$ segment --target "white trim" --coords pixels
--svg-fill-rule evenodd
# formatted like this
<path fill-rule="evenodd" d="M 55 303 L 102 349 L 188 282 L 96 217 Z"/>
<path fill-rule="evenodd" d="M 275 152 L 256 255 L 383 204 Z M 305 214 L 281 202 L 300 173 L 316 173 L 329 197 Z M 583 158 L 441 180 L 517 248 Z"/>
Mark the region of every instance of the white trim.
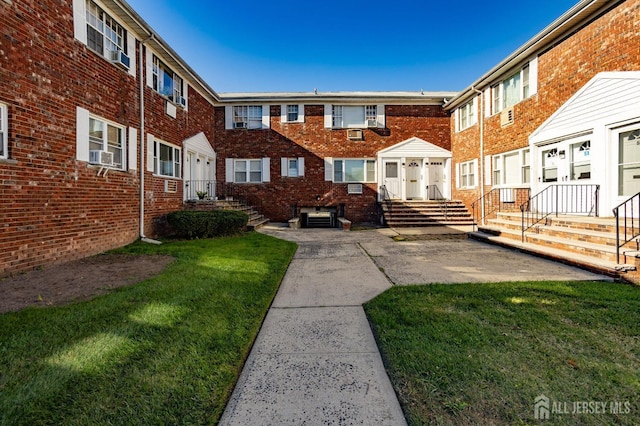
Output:
<path fill-rule="evenodd" d="M 305 122 L 304 105 L 305 104 L 299 104 L 298 107 L 298 121 L 299 123 L 303 123 Z"/>
<path fill-rule="evenodd" d="M 298 175 L 299 177 L 303 177 L 305 172 L 304 157 L 298 157 Z"/>
<path fill-rule="evenodd" d="M 77 106 L 76 111 L 76 159 L 80 161 L 89 162 L 89 111 L 83 108 Z"/>
<path fill-rule="evenodd" d="M 133 127 L 128 127 L 128 147 L 127 145 L 128 154 L 127 152 L 128 168 L 130 170 L 137 170 L 138 167 L 137 162 L 137 137 L 138 133 L 137 129 Z"/>
<path fill-rule="evenodd" d="M 153 134 L 147 133 L 147 140 L 146 167 L 147 171 L 152 172 L 154 171 L 155 164 L 154 163 L 154 156 L 155 138 Z"/>
<path fill-rule="evenodd" d="M 86 11 L 86 0 L 73 0 L 73 9 L 74 31 L 74 37 L 81 42 L 86 45 L 87 43 Z"/>
<path fill-rule="evenodd" d="M 270 168 L 270 158 L 268 157 L 264 157 L 266 158 L 262 158 L 262 182 L 270 182 L 270 173 L 271 175 Z"/>
<path fill-rule="evenodd" d="M 332 123 L 333 119 L 333 115 L 332 110 L 333 105 L 331 104 L 325 104 L 324 107 L 324 127 L 327 128 L 331 128 L 333 127 Z"/>
<path fill-rule="evenodd" d="M 333 179 L 333 158 L 331 157 L 325 157 L 324 160 L 325 180 L 326 181 L 332 181 Z"/>
<path fill-rule="evenodd" d="M 538 58 L 537 56 L 530 60 L 529 65 L 529 95 L 530 97 L 537 94 L 538 86 Z"/>
<path fill-rule="evenodd" d="M 233 106 L 229 105 L 226 105 L 224 109 L 225 113 L 225 129 L 227 130 L 231 130 L 234 128 L 233 123 Z"/>
<path fill-rule="evenodd" d="M 146 76 L 146 83 L 147 87 L 153 89 L 153 59 L 154 53 L 152 49 L 147 45 L 145 45 L 145 54 Z"/>
<path fill-rule="evenodd" d="M 288 175 L 288 160 L 290 160 L 286 157 L 282 157 L 281 160 L 281 176 L 283 177 L 287 177 Z"/>
<path fill-rule="evenodd" d="M 270 129 L 270 105 L 268 104 L 264 104 L 260 107 L 262 107 L 262 128 L 265 129 Z"/>
<path fill-rule="evenodd" d="M 6 105 L 0 102 L 0 159 L 8 159 L 8 109 Z"/>
<path fill-rule="evenodd" d="M 233 183 L 234 181 L 234 160 L 236 159 L 230 158 L 226 158 L 225 161 L 225 179 L 226 183 Z"/>
<path fill-rule="evenodd" d="M 386 126 L 386 116 L 385 105 L 383 104 L 378 104 L 377 107 L 377 127 L 380 128 L 385 128 Z"/>

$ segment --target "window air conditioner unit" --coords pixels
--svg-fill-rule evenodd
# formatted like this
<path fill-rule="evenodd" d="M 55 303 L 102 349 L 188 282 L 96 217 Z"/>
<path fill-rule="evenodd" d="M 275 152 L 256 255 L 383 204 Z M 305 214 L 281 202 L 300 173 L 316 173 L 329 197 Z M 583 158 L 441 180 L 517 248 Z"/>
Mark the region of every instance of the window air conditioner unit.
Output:
<path fill-rule="evenodd" d="M 501 126 L 505 126 L 510 125 L 514 123 L 514 113 L 513 108 L 509 108 L 502 111 L 500 117 Z"/>
<path fill-rule="evenodd" d="M 130 59 L 122 50 L 118 50 L 116 51 L 112 51 L 111 54 L 111 62 L 115 63 L 115 64 L 119 65 L 128 70 L 130 67 Z"/>
<path fill-rule="evenodd" d="M 89 163 L 96 164 L 106 166 L 114 166 L 113 159 L 113 153 L 99 150 L 90 150 Z"/>
<path fill-rule="evenodd" d="M 347 138 L 350 140 L 362 140 L 363 138 L 363 131 L 360 129 L 348 129 L 347 132 Z"/>
<path fill-rule="evenodd" d="M 237 129 L 246 129 L 247 127 L 247 123 L 245 122 L 234 122 L 234 128 Z"/>
<path fill-rule="evenodd" d="M 368 119 L 366 124 L 368 128 L 374 128 L 378 127 L 378 123 L 377 120 L 373 119 Z"/>
<path fill-rule="evenodd" d="M 181 96 L 178 96 L 176 100 L 176 103 L 184 108 L 186 107 L 186 98 Z"/>

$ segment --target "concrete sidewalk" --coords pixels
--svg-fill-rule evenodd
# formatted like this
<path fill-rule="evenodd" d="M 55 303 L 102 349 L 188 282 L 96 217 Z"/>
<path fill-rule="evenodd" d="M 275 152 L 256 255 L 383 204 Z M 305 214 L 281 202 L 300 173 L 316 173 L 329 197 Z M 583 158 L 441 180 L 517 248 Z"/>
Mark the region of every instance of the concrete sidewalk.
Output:
<path fill-rule="evenodd" d="M 440 282 L 474 282 L 532 280 L 597 280 L 606 278 L 573 267 L 533 257 L 507 249 L 464 239 L 436 239 L 393 241 L 399 234 L 391 229 L 346 232 L 338 230 L 306 229 L 293 230 L 273 225 L 260 229 L 263 233 L 297 242 L 299 247 L 276 296 L 221 420 L 221 425 L 316 425 L 321 424 L 402 425 L 406 423 L 396 396 L 385 371 L 362 305 L 394 284 L 401 285 Z M 412 229 L 412 233 L 447 234 L 447 230 L 438 229 L 426 230 Z"/>
<path fill-rule="evenodd" d="M 400 406 L 384 368 L 379 352 L 361 304 L 391 287 L 390 283 L 355 241 L 335 242 L 345 234 L 332 233 L 330 238 L 311 241 L 299 241 L 300 246 L 288 270 L 259 334 L 221 421 L 221 425 L 312 425 L 323 424 L 406 425 Z"/>

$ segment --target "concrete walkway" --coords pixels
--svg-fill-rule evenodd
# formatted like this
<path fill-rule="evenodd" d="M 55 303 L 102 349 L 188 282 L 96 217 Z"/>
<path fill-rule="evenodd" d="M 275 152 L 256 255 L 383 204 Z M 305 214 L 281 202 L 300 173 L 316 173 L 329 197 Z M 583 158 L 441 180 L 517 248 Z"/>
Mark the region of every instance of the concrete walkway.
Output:
<path fill-rule="evenodd" d="M 413 230 L 408 241 L 393 241 L 399 234 L 391 229 L 346 232 L 337 230 L 306 229 L 292 230 L 274 225 L 260 229 L 262 233 L 297 242 L 299 247 L 276 296 L 221 420 L 221 425 L 402 425 L 406 424 L 398 401 L 385 371 L 362 305 L 394 284 L 400 285 L 437 282 L 505 281 L 540 279 L 568 280 L 579 279 L 589 280 L 605 278 L 578 269 L 470 240 L 446 238 L 448 230 Z M 432 239 L 419 239 L 421 233 L 437 235 Z"/>

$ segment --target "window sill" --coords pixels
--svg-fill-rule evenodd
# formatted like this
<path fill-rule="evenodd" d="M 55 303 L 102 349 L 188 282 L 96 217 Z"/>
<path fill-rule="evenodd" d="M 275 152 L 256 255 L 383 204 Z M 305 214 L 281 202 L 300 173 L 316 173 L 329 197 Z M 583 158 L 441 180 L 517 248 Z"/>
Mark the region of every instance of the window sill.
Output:
<path fill-rule="evenodd" d="M 0 158 L 0 163 L 9 164 L 18 164 L 18 161 L 14 159 L 4 158 Z"/>

